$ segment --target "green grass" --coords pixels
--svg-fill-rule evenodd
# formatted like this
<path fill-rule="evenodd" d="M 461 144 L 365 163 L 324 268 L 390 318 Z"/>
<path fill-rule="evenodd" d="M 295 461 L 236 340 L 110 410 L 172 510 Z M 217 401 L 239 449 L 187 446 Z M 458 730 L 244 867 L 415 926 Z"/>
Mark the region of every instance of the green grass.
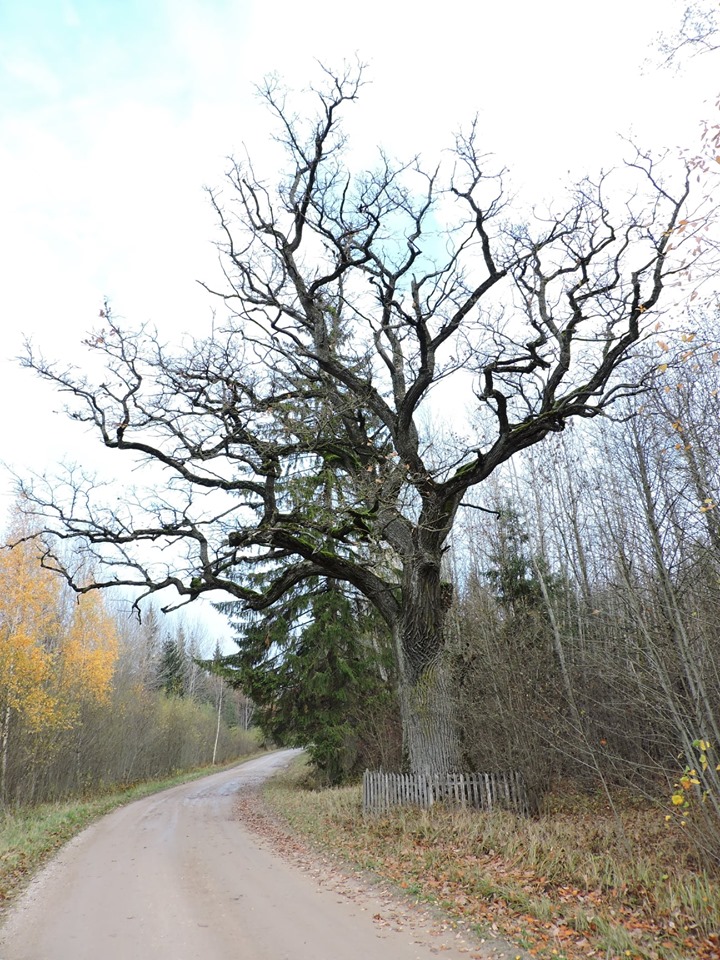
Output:
<path fill-rule="evenodd" d="M 0 904 L 5 905 L 14 898 L 36 871 L 65 843 L 93 822 L 118 807 L 138 799 L 246 762 L 260 753 L 256 753 L 225 765 L 198 768 L 161 779 L 143 782 L 94 797 L 39 805 L 9 808 L 0 814 Z"/>

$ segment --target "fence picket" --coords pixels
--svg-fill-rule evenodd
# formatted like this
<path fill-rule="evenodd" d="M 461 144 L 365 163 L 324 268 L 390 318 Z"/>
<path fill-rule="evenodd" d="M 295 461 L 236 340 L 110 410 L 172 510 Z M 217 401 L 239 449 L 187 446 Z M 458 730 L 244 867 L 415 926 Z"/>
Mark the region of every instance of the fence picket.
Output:
<path fill-rule="evenodd" d="M 383 813 L 398 805 L 414 805 L 424 809 L 430 808 L 439 801 L 490 812 L 499 805 L 523 816 L 528 816 L 529 805 L 524 778 L 519 771 L 505 771 L 498 773 L 467 773 L 449 774 L 444 777 L 434 774 L 413 775 L 366 770 L 363 775 L 362 794 L 363 812 L 368 813 Z"/>

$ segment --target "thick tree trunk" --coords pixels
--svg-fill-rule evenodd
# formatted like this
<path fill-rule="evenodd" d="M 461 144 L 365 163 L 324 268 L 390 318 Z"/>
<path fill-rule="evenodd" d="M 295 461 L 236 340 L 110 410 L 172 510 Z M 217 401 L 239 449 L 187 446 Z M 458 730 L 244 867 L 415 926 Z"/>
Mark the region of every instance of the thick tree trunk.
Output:
<path fill-rule="evenodd" d="M 403 583 L 403 616 L 399 625 L 396 639 L 399 667 L 399 691 L 405 756 L 412 772 L 442 774 L 461 769 L 461 759 L 457 720 L 457 704 L 451 667 L 446 647 L 444 627 L 452 596 L 452 584 L 441 582 L 439 572 L 440 564 L 424 562 L 406 567 Z"/>
<path fill-rule="evenodd" d="M 441 661 L 428 668 L 415 680 L 402 680 L 400 684 L 400 700 L 404 747 L 407 761 L 412 772 L 417 773 L 440 774 L 460 770 L 461 763 L 456 716 L 456 702 L 449 669 L 445 662 Z"/>

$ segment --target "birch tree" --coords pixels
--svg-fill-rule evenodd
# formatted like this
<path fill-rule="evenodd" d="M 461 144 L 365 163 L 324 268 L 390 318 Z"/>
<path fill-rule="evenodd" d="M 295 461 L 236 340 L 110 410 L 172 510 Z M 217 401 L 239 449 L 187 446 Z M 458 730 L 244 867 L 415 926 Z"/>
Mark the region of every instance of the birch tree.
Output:
<path fill-rule="evenodd" d="M 16 548 L 0 550 L 0 799 L 6 796 L 8 763 L 14 724 L 23 723 L 36 737 L 57 729 L 68 729 L 78 721 L 80 706 L 85 701 L 103 702 L 108 699 L 117 652 L 117 635 L 115 623 L 105 609 L 102 596 L 92 595 L 74 598 L 68 614 L 68 587 L 58 576 L 41 568 L 42 544 L 33 539 L 25 521 L 18 514 L 10 532 L 11 539 L 20 541 Z"/>

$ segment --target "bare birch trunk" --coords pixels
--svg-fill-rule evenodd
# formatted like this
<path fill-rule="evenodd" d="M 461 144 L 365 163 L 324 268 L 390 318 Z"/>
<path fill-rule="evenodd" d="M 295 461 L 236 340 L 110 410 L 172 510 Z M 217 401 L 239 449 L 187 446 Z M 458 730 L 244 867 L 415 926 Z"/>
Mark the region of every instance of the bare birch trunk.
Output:
<path fill-rule="evenodd" d="M 3 712 L 2 721 L 0 729 L 0 804 L 5 805 L 7 794 L 7 774 L 9 747 L 9 734 L 11 714 L 10 705 L 5 705 Z"/>
<path fill-rule="evenodd" d="M 219 681 L 219 688 L 218 703 L 216 728 L 212 760 L 212 765 L 216 765 L 216 760 L 221 722 L 221 714 L 223 699 L 224 682 L 221 678 Z"/>

